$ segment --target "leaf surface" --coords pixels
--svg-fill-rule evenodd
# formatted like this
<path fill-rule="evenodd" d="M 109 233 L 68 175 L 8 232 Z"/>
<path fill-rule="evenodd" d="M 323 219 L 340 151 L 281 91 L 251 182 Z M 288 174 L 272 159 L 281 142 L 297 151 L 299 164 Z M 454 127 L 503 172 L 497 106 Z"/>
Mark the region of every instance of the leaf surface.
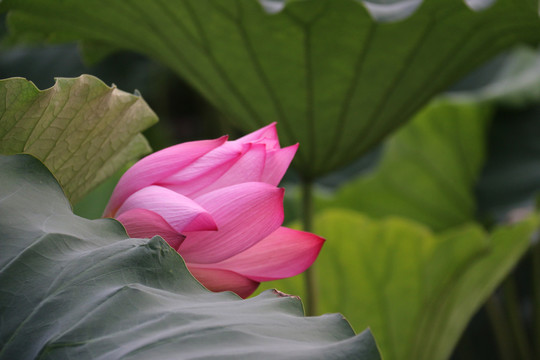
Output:
<path fill-rule="evenodd" d="M 349 324 L 338 313 L 316 317 L 304 317 L 300 299 L 269 290 L 254 299 L 242 300 L 231 292 L 213 293 L 207 290 L 191 276 L 180 256 L 158 236 L 151 239 L 129 239 L 118 221 L 110 219 L 89 220 L 73 215 L 68 202 L 54 178 L 39 161 L 27 155 L 0 156 L 0 323 L 0 359 L 197 359 L 205 358 L 236 359 L 271 358 L 302 359 L 380 359 L 369 330 L 355 336 Z"/>
<path fill-rule="evenodd" d="M 0 154 L 9 155 L 19 153 L 31 154 L 41 160 L 51 171 L 61 184 L 69 199 L 73 202 L 80 200 L 87 192 L 106 179 L 128 162 L 150 152 L 150 147 L 141 132 L 156 122 L 157 117 L 140 96 L 130 94 L 106 85 L 98 79 L 89 75 L 83 75 L 77 78 L 58 78 L 54 86 L 45 90 L 39 90 L 30 81 L 20 78 L 0 79 L 0 123 Z"/>

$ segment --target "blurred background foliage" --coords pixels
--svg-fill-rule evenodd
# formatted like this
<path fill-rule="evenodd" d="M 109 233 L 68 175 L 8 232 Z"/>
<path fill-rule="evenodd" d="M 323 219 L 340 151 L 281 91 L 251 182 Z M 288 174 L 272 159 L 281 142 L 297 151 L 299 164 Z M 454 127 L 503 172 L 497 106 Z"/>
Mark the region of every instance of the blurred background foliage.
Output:
<path fill-rule="evenodd" d="M 370 217 L 383 219 L 389 216 L 399 216 L 419 222 L 423 228 L 404 231 L 433 232 L 438 237 L 442 231 L 473 221 L 478 222 L 484 230 L 492 230 L 497 223 L 510 223 L 522 219 L 535 208 L 540 179 L 540 57 L 536 48 L 516 47 L 494 58 L 448 88 L 445 93 L 417 114 L 415 120 L 388 138 L 373 150 L 349 165 L 316 180 L 316 209 L 323 210 L 336 207 L 359 211 Z M 153 149 L 157 150 L 184 141 L 217 137 L 227 132 L 233 139 L 242 132 L 231 127 L 213 107 L 170 69 L 141 55 L 130 52 L 115 52 L 96 64 L 85 64 L 76 44 L 49 45 L 21 45 L 6 41 L 5 15 L 2 15 L 2 46 L 0 56 L 0 78 L 19 76 L 31 80 L 41 89 L 53 86 L 55 77 L 75 77 L 85 73 L 95 75 L 109 85 L 114 84 L 126 91 L 139 91 L 161 120 L 145 133 Z M 534 331 L 539 315 L 535 304 L 539 295 L 532 273 L 540 271 L 532 260 L 537 255 L 533 250 L 523 259 L 514 274 L 489 300 L 488 305 L 475 315 L 453 355 L 454 359 L 507 359 L 516 354 L 525 359 L 534 357 L 531 346 L 539 336 Z M 89 218 L 99 218 L 119 175 L 120 171 L 75 205 L 76 214 Z M 300 213 L 299 175 L 290 171 L 284 181 L 286 189 L 286 223 L 297 220 Z M 509 325 L 507 334 L 502 334 L 491 325 L 494 313 L 499 313 Z M 278 284 L 285 289 L 297 280 L 291 279 Z M 420 200 L 417 212 L 410 204 Z M 320 216 L 333 217 L 331 212 Z M 391 202 L 394 206 L 383 207 Z"/>

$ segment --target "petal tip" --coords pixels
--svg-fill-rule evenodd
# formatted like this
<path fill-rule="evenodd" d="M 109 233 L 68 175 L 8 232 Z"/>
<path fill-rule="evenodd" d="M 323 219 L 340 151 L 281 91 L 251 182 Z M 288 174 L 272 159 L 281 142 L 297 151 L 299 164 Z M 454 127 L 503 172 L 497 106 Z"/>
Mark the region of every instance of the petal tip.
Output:
<path fill-rule="evenodd" d="M 224 135 L 216 139 L 217 142 L 224 143 L 228 140 L 229 136 L 230 135 Z"/>

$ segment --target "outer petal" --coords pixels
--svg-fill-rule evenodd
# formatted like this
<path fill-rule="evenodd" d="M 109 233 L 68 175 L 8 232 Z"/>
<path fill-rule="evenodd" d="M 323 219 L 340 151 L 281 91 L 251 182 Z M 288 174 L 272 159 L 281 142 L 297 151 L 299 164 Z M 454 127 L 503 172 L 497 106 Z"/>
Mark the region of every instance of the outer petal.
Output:
<path fill-rule="evenodd" d="M 220 177 L 212 183 L 199 191 L 189 196 L 192 197 L 197 197 L 218 189 L 246 182 L 260 182 L 265 167 L 266 153 L 265 144 L 246 144 L 248 149 L 237 162 Z"/>
<path fill-rule="evenodd" d="M 152 211 L 158 214 L 175 230 L 180 233 L 187 231 L 210 230 L 217 230 L 216 223 L 208 211 L 192 200 L 171 190 L 158 186 L 153 185 L 138 191 L 129 197 L 122 205 L 118 211 L 118 216 L 125 212 L 134 209 L 144 209 Z"/>
<path fill-rule="evenodd" d="M 231 168 L 251 149 L 252 145 L 233 142 L 227 142 L 211 151 L 184 168 L 165 179 L 159 181 L 158 185 L 168 188 L 186 196 L 193 197 L 192 194 L 200 191 L 209 192 L 204 189 L 211 185 Z"/>
<path fill-rule="evenodd" d="M 210 212 L 216 223 L 219 230 L 215 232 L 204 231 L 194 232 L 183 232 L 187 237 L 178 250 L 187 262 L 192 263 L 208 264 L 222 261 L 249 248 L 276 230 L 283 221 L 283 196 L 284 190 L 265 183 L 244 183 L 212 191 L 194 200 Z"/>
<path fill-rule="evenodd" d="M 325 240 L 319 236 L 306 232 L 280 227 L 280 228 L 252 247 L 239 254 L 219 263 L 210 265 L 211 268 L 232 271 L 247 277 L 255 281 L 267 281 L 285 278 L 294 276 L 304 271 L 314 262 L 318 255 Z"/>
<path fill-rule="evenodd" d="M 161 216 L 154 212 L 143 209 L 132 209 L 120 214 L 116 219 L 122 223 L 130 237 L 139 238 L 151 238 L 157 235 L 161 236 L 172 247 L 173 247 L 176 251 L 185 238 L 185 236 L 179 233 L 170 226 Z"/>
<path fill-rule="evenodd" d="M 118 209 L 127 198 L 134 193 L 139 190 L 173 174 L 205 154 L 226 142 L 227 137 L 225 136 L 218 139 L 189 142 L 176 145 L 162 150 L 148 156 L 139 161 L 124 174 L 119 181 L 104 212 L 104 217 L 114 217 Z"/>
<path fill-rule="evenodd" d="M 265 167 L 261 179 L 261 181 L 268 183 L 272 185 L 277 186 L 283 177 L 287 170 L 298 148 L 298 144 L 296 144 L 288 147 L 267 152 Z"/>
<path fill-rule="evenodd" d="M 261 143 L 266 145 L 267 150 L 280 148 L 279 141 L 276 128 L 276 123 L 274 122 L 262 128 L 244 136 L 236 140 L 236 142 L 245 143 Z"/>
<path fill-rule="evenodd" d="M 215 292 L 228 291 L 233 291 L 242 298 L 246 298 L 254 292 L 258 286 L 259 282 L 254 281 L 233 272 L 223 270 L 209 269 L 188 263 L 187 266 L 194 277 L 208 289 Z"/>

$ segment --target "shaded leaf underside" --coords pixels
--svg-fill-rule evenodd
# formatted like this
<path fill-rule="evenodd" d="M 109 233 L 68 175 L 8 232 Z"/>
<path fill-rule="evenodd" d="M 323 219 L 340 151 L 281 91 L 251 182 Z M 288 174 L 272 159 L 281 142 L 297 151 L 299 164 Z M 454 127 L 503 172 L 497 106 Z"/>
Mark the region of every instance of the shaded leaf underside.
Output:
<path fill-rule="evenodd" d="M 350 162 L 379 142 L 381 138 L 403 123 L 434 95 L 495 54 L 517 42 L 537 42 L 540 38 L 540 23 L 537 3 L 529 0 L 499 0 L 481 11 L 473 11 L 461 0 L 426 0 L 409 16 L 399 21 L 385 22 L 374 20 L 361 2 L 350 0 L 288 1 L 281 11 L 270 14 L 255 0 L 239 0 L 224 2 L 205 0 L 114 1 L 94 0 L 83 3 L 75 1 L 4 0 L 1 9 L 10 9 L 9 24 L 15 36 L 41 37 L 51 41 L 83 40 L 92 45 L 104 44 L 106 50 L 117 48 L 137 51 L 162 61 L 186 79 L 233 122 L 248 131 L 277 120 L 286 143 L 301 142 L 296 164 L 305 177 L 317 176 Z"/>

